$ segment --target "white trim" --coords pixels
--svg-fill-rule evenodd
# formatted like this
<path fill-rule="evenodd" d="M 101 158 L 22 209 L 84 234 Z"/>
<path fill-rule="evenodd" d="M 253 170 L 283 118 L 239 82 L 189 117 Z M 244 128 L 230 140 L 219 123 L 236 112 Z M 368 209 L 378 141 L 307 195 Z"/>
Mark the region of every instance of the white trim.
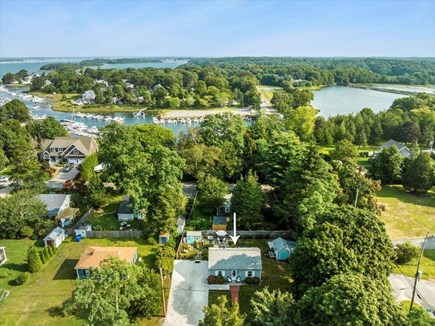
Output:
<path fill-rule="evenodd" d="M 255 277 L 255 271 L 245 271 L 245 277 Z M 249 273 L 251 273 L 251 276 L 249 276 Z"/>
<path fill-rule="evenodd" d="M 215 276 L 219 276 L 219 273 L 221 273 L 221 276 L 225 277 L 225 271 L 223 270 L 219 270 L 215 271 Z"/>

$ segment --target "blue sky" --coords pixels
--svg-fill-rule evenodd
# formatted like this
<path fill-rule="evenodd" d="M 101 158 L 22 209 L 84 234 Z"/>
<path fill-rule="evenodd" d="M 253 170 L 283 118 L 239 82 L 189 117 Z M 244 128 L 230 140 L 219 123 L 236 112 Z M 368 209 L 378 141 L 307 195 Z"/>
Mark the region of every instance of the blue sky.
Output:
<path fill-rule="evenodd" d="M 43 1 L 0 0 L 0 57 L 59 56 L 274 56 L 435 56 L 435 1 L 237 1 L 129 1 L 47 0 Z"/>

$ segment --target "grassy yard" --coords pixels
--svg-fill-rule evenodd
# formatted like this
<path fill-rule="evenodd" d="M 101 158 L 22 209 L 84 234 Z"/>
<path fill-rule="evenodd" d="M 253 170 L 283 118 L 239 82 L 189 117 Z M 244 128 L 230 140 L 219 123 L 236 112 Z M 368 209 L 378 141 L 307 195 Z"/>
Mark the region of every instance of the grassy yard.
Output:
<path fill-rule="evenodd" d="M 420 269 L 423 271 L 422 278 L 425 279 L 435 280 L 435 250 L 426 250 L 423 257 L 421 262 Z M 415 276 L 418 260 L 419 259 L 414 259 L 409 263 L 402 265 L 397 265 L 393 272 L 393 273 L 398 274 L 403 274 L 410 277 L 414 277 Z"/>
<path fill-rule="evenodd" d="M 68 239 L 60 246 L 56 255 L 47 262 L 40 271 L 32 275 L 26 284 L 16 287 L 11 287 L 7 285 L 12 278 L 19 273 L 26 270 L 25 254 L 27 247 L 34 242 L 27 240 L 0 240 L 0 246 L 6 246 L 8 261 L 0 268 L 3 273 L 0 279 L 0 286 L 9 288 L 11 293 L 6 302 L 0 309 L 0 325 L 86 325 L 86 321 L 71 316 L 67 317 L 62 317 L 58 315 L 59 308 L 66 299 L 70 297 L 76 281 L 76 274 L 73 268 L 86 247 L 90 245 L 109 246 L 136 246 L 143 260 L 148 264 L 152 265 L 157 246 L 147 245 L 145 239 L 85 239 L 78 243 Z M 141 323 L 145 325 L 159 325 L 160 318 L 155 318 L 152 322 L 148 321 Z"/>
<path fill-rule="evenodd" d="M 239 293 L 240 307 L 241 313 L 247 313 L 250 309 L 250 300 L 256 291 L 258 291 L 267 286 L 270 290 L 279 289 L 282 291 L 290 290 L 292 281 L 289 274 L 289 267 L 287 262 L 282 262 L 262 256 L 262 281 L 261 285 L 242 285 Z M 250 240 L 240 239 L 238 244 L 243 247 L 259 247 L 263 253 L 269 250 L 266 239 L 254 239 Z M 229 291 L 209 291 L 209 304 L 216 303 L 218 295 L 225 295 L 230 296 Z"/>
<path fill-rule="evenodd" d="M 385 206 L 385 210 L 381 215 L 381 219 L 386 225 L 387 232 L 392 240 L 397 239 L 413 237 L 424 237 L 426 232 L 435 233 L 435 190 L 434 188 L 426 194 L 422 195 L 416 195 L 405 192 L 400 184 L 392 186 L 384 186 L 382 190 L 376 194 L 379 202 Z"/>

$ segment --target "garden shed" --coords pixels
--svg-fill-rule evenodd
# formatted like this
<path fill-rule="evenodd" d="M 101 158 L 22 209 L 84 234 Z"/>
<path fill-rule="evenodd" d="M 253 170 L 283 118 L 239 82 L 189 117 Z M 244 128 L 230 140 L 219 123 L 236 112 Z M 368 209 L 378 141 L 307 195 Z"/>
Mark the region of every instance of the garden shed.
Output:
<path fill-rule="evenodd" d="M 87 233 L 88 231 L 92 231 L 92 225 L 87 223 L 80 223 L 74 227 L 74 230 L 75 236 L 80 236 L 81 238 L 85 238 L 87 235 Z"/>
<path fill-rule="evenodd" d="M 5 247 L 0 247 L 0 265 L 2 265 L 7 260 L 6 251 Z"/>
<path fill-rule="evenodd" d="M 288 241 L 280 237 L 279 237 L 268 243 L 270 250 L 270 255 L 271 257 L 276 259 L 277 260 L 288 260 L 295 248 L 296 244 L 294 241 Z"/>
<path fill-rule="evenodd" d="M 170 236 L 169 232 L 164 232 L 162 231 L 159 236 L 159 244 L 165 244 L 169 241 L 170 237 Z"/>
<path fill-rule="evenodd" d="M 202 232 L 200 231 L 187 231 L 186 234 L 186 242 L 191 245 L 193 245 L 197 240 L 198 242 L 202 241 Z"/>
<path fill-rule="evenodd" d="M 47 247 L 51 245 L 55 247 L 56 248 L 63 242 L 66 236 L 65 231 L 65 230 L 59 227 L 55 227 L 43 240 L 46 248 Z"/>
<path fill-rule="evenodd" d="M 214 216 L 213 219 L 212 230 L 216 231 L 223 230 L 225 231 L 227 227 L 227 220 L 226 216 Z"/>
<path fill-rule="evenodd" d="M 136 218 L 138 219 L 142 219 L 142 215 L 135 212 L 132 206 L 132 204 L 128 196 L 123 196 L 122 201 L 121 201 L 117 212 L 118 220 L 121 221 L 130 221 Z"/>

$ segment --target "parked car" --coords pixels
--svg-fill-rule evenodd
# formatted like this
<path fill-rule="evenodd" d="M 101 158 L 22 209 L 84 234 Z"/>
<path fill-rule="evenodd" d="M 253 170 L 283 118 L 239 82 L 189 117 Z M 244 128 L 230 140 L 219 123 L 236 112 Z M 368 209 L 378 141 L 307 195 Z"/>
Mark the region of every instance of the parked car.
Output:
<path fill-rule="evenodd" d="M 69 172 L 73 167 L 73 165 L 69 165 L 71 164 L 67 165 L 62 169 L 62 172 Z"/>
<path fill-rule="evenodd" d="M 9 182 L 9 178 L 6 176 L 0 176 L 0 182 Z"/>

